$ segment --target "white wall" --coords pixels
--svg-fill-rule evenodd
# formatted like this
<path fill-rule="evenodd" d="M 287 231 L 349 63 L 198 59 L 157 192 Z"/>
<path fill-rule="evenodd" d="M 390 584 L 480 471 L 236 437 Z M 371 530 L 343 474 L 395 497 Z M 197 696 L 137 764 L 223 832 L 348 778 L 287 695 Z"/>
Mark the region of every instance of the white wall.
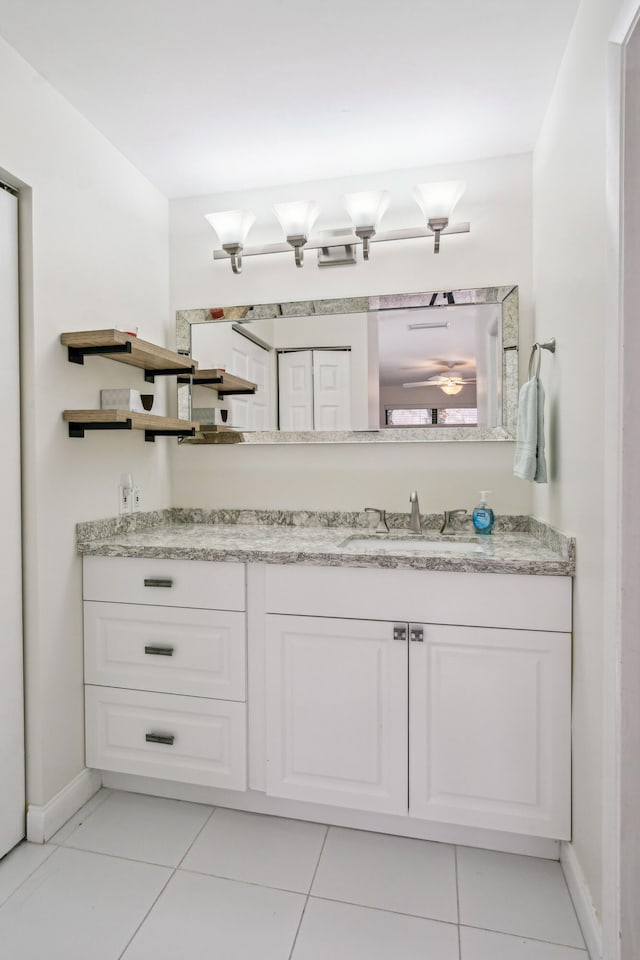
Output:
<path fill-rule="evenodd" d="M 574 595 L 573 786 L 573 843 L 597 910 L 602 902 L 602 661 L 607 635 L 602 623 L 604 581 L 607 575 L 603 559 L 607 506 L 603 496 L 605 435 L 603 366 L 608 322 L 612 307 L 607 301 L 606 116 L 607 74 L 607 38 L 619 0 L 583 0 L 534 154 L 534 237 L 536 340 L 556 336 L 557 354 L 542 356 L 542 376 L 548 395 L 550 485 L 535 487 L 534 514 L 577 536 L 577 572 Z"/>
<path fill-rule="evenodd" d="M 146 443 L 141 432 L 94 432 L 82 440 L 68 438 L 62 409 L 98 407 L 100 387 L 145 385 L 141 372 L 102 358 L 88 358 L 84 367 L 69 364 L 58 337 L 62 331 L 112 327 L 122 321 L 140 326 L 140 336 L 162 343 L 168 340 L 168 210 L 166 201 L 108 142 L 8 46 L 0 40 L 0 176 L 22 184 L 22 321 L 23 434 L 28 802 L 44 804 L 84 767 L 82 664 L 81 563 L 75 552 L 75 522 L 113 515 L 117 512 L 116 486 L 121 471 L 131 471 L 142 486 L 145 509 L 169 505 L 167 442 Z"/>
<path fill-rule="evenodd" d="M 254 303 L 508 284 L 520 286 L 521 340 L 526 367 L 532 327 L 531 264 L 531 157 L 524 155 L 460 164 L 175 201 L 171 202 L 171 310 Z M 531 502 L 531 486 L 512 477 L 513 444 L 503 443 L 428 444 L 270 447 L 247 445 L 172 448 L 171 462 L 176 505 L 344 509 L 358 509 L 373 503 L 394 510 L 407 510 L 409 490 L 418 488 L 425 513 L 460 506 L 474 507 L 480 489 L 493 489 L 493 507 L 499 512 L 529 513 Z M 416 182 L 463 178 L 468 186 L 453 219 L 471 222 L 471 234 L 443 237 L 439 256 L 432 255 L 432 241 L 418 240 L 373 245 L 370 261 L 356 266 L 317 269 L 312 251 L 303 270 L 294 268 L 293 253 L 244 259 L 242 276 L 234 276 L 227 261 L 211 261 L 217 238 L 203 217 L 210 211 L 247 206 L 259 216 L 248 242 L 266 242 L 280 237 L 271 205 L 274 201 L 305 198 L 319 200 L 323 213 L 317 229 L 343 226 L 349 221 L 339 199 L 344 192 L 375 187 L 389 189 L 393 197 L 383 228 L 421 224 L 421 214 L 411 195 Z"/>

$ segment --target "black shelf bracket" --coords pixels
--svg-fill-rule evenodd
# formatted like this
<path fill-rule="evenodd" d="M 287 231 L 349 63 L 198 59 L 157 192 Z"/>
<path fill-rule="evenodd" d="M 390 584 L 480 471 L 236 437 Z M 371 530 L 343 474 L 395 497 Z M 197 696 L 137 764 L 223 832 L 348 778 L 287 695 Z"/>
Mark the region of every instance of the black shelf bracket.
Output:
<path fill-rule="evenodd" d="M 149 370 L 145 369 L 144 374 L 144 379 L 146 382 L 153 383 L 155 382 L 155 376 L 184 375 L 193 375 L 195 371 L 195 364 L 187 367 L 181 368 L 157 369 Z"/>
<path fill-rule="evenodd" d="M 106 422 L 69 422 L 69 437 L 80 438 L 84 438 L 86 430 L 132 430 L 132 421 L 128 419 L 122 422 L 114 422 L 110 423 Z"/>
<path fill-rule="evenodd" d="M 68 346 L 68 362 L 84 365 L 84 356 L 91 355 L 107 355 L 132 352 L 131 342 L 127 341 L 126 343 L 109 347 L 99 346 L 78 347 Z"/>
<path fill-rule="evenodd" d="M 250 389 L 238 389 L 218 390 L 218 396 L 223 397 L 229 395 L 255 394 L 256 390 L 254 387 Z"/>
<path fill-rule="evenodd" d="M 195 428 L 186 428 L 184 429 L 145 429 L 145 441 L 150 442 L 155 442 L 156 436 L 195 437 Z"/>

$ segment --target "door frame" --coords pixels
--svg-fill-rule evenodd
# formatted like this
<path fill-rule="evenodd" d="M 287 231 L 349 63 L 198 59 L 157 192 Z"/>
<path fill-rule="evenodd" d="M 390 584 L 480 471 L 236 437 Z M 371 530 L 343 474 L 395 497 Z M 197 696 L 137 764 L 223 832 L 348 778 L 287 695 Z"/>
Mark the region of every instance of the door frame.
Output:
<path fill-rule="evenodd" d="M 640 0 L 623 0 L 609 37 L 607 108 L 607 156 L 606 181 L 609 235 L 604 239 L 608 248 L 608 299 L 612 305 L 605 336 L 605 419 L 611 428 L 605 434 L 604 486 L 606 518 L 604 568 L 607 573 L 604 587 L 603 652 L 603 816 L 602 955 L 609 960 L 630 960 L 640 954 L 640 922 L 634 902 L 640 882 L 640 861 L 632 843 L 625 842 L 625 822 L 635 811 L 637 797 L 630 806 L 634 786 L 640 786 L 638 750 L 633 731 L 640 729 L 640 699 L 624 679 L 623 667 L 640 657 L 640 598 L 633 588 L 634 573 L 640 570 L 640 545 L 636 534 L 640 526 L 640 503 L 632 484 L 638 480 L 640 468 L 640 433 L 631 418 L 640 401 L 640 387 L 630 375 L 632 358 L 640 356 L 640 336 L 628 305 L 630 293 L 640 292 L 628 255 L 630 213 L 640 214 L 640 204 L 633 198 L 640 196 L 640 171 L 632 181 L 633 173 L 625 163 L 625 151 L 632 144 L 640 157 L 640 127 L 632 129 L 626 117 L 627 48 L 635 31 L 640 30 Z M 635 770 L 635 784 L 622 773 Z"/>

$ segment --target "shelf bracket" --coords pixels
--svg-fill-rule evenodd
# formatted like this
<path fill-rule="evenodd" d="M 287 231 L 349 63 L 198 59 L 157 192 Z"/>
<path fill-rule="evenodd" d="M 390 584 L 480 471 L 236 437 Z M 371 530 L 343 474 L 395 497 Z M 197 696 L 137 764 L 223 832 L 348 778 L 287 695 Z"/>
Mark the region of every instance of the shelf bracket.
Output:
<path fill-rule="evenodd" d="M 256 389 L 254 388 L 252 389 L 221 389 L 217 391 L 219 397 L 223 397 L 229 395 L 237 395 L 250 394 L 252 395 L 256 393 Z"/>
<path fill-rule="evenodd" d="M 194 364 L 183 368 L 153 369 L 154 370 L 146 369 L 144 371 L 144 379 L 146 382 L 153 383 L 155 382 L 155 376 L 184 375 L 193 375 L 196 368 Z"/>
<path fill-rule="evenodd" d="M 132 421 L 128 419 L 122 422 L 104 423 L 106 422 L 69 422 L 68 427 L 69 437 L 80 438 L 84 438 L 86 430 L 132 430 Z"/>
<path fill-rule="evenodd" d="M 127 341 L 126 343 L 109 347 L 100 346 L 78 347 L 68 346 L 68 361 L 72 363 L 83 365 L 85 355 L 106 355 L 124 353 L 130 354 L 132 351 L 131 342 Z"/>
<path fill-rule="evenodd" d="M 195 435 L 195 428 L 186 428 L 184 429 L 145 429 L 145 441 L 150 442 L 155 442 L 156 436 L 194 437 Z"/>

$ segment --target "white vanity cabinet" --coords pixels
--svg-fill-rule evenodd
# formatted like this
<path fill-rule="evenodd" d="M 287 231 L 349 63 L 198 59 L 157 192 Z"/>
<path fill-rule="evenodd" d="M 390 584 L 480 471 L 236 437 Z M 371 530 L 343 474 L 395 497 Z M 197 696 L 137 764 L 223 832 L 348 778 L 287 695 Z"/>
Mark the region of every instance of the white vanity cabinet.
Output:
<path fill-rule="evenodd" d="M 85 652 L 86 764 L 99 769 L 237 790 L 246 790 L 246 658 L 245 569 L 244 564 L 126 558 L 85 557 L 84 564 L 84 638 Z"/>
<path fill-rule="evenodd" d="M 266 656 L 267 794 L 379 812 L 405 814 L 407 804 L 407 644 L 394 641 L 392 625 L 384 622 L 268 614 L 266 618 Z"/>
<path fill-rule="evenodd" d="M 403 815 L 418 819 L 559 839 L 570 837 L 570 743 L 571 583 L 570 578 L 391 570 L 265 566 L 264 597 L 266 615 L 264 675 L 266 792 L 272 796 Z"/>

